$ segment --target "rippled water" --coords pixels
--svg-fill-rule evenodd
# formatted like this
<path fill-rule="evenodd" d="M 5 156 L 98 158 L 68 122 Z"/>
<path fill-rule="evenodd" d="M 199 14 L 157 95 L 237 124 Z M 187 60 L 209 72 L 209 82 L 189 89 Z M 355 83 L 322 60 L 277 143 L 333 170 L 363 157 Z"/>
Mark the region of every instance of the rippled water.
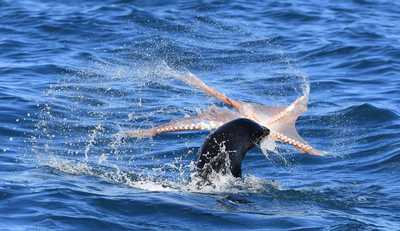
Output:
<path fill-rule="evenodd" d="M 263 3 L 256 1 L 107 1 L 0 1 L 0 230 L 119 230 L 134 229 L 167 230 L 229 229 L 304 230 L 399 230 L 400 224 L 400 110 L 400 19 L 400 3 L 363 0 L 326 2 L 302 1 Z M 270 154 L 266 158 L 259 149 L 252 150 L 244 162 L 244 179 L 221 178 L 214 188 L 195 189 L 190 183 L 191 163 L 208 132 L 193 132 L 166 134 L 150 139 L 118 139 L 115 134 L 123 130 L 156 125 L 197 112 L 219 102 L 169 76 L 165 71 L 165 62 L 177 69 L 189 69 L 210 85 L 236 99 L 273 105 L 288 104 L 301 94 L 304 87 L 311 87 L 309 111 L 296 122 L 300 133 L 314 146 L 331 154 L 325 158 L 302 155 L 286 145 L 278 145 L 279 154 Z"/>

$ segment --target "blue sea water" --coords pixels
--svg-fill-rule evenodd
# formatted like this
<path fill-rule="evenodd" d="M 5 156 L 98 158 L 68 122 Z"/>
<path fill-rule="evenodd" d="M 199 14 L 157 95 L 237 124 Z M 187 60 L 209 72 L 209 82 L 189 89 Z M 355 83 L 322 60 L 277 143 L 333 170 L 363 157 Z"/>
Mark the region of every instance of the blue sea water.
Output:
<path fill-rule="evenodd" d="M 16 1 L 0 0 L 0 230 L 322 230 L 400 230 L 400 3 L 393 1 L 356 0 L 346 1 L 138 1 L 119 0 L 91 1 L 26 0 Z M 310 88 L 309 110 L 296 122 L 300 134 L 316 148 L 327 151 L 330 155 L 323 157 L 304 155 L 285 145 L 278 145 L 278 154 L 263 155 L 259 149 L 251 150 L 243 164 L 244 180 L 223 179 L 213 188 L 196 191 L 190 183 L 191 163 L 208 132 L 191 132 L 167 134 L 150 139 L 119 140 L 114 134 L 124 130 L 152 126 L 193 114 L 212 105 L 223 106 L 219 102 L 168 76 L 164 68 L 166 64 L 178 69 L 190 70 L 210 85 L 235 99 L 272 105 L 287 105 Z"/>

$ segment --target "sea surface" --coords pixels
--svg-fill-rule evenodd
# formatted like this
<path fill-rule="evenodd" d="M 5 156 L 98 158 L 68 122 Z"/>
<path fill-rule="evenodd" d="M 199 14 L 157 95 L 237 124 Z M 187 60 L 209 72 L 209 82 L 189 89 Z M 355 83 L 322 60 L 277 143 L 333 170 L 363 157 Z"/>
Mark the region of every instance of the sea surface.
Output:
<path fill-rule="evenodd" d="M 396 1 L 354 0 L 324 1 L 305 0 L 287 1 L 148 1 L 110 0 L 98 1 L 24 0 L 16 1 L 0 0 L 0 230 L 400 230 L 400 3 Z M 146 128 L 198 113 L 212 105 L 223 106 L 220 102 L 174 78 L 168 68 L 182 72 L 191 71 L 208 84 L 234 99 L 274 106 L 287 105 L 310 89 L 309 110 L 296 122 L 299 133 L 313 146 L 328 153 L 324 158 L 303 154 L 289 146 L 278 143 L 275 153 L 270 152 L 264 155 L 258 147 L 249 152 L 243 164 L 244 179 L 221 177 L 213 187 L 196 188 L 191 181 L 196 153 L 209 132 L 201 131 L 164 134 L 150 139 L 120 139 L 119 132 L 140 127 Z"/>

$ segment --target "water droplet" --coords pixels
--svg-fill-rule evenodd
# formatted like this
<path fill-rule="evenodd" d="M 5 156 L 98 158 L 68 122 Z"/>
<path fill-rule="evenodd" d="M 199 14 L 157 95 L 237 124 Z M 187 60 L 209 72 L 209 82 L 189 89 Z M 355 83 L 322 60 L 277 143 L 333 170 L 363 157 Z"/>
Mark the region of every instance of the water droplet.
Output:
<path fill-rule="evenodd" d="M 267 158 L 268 156 L 268 151 L 270 151 L 274 152 L 276 148 L 276 144 L 275 141 L 274 141 L 268 137 L 266 138 L 264 138 L 260 143 L 260 147 L 263 153 Z"/>

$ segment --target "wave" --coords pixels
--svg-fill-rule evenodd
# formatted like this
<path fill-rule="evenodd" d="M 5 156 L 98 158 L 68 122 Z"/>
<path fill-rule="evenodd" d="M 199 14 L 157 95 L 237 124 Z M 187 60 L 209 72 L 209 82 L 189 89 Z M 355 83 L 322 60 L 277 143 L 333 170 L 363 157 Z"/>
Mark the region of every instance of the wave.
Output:
<path fill-rule="evenodd" d="M 398 120 L 400 118 L 398 114 L 388 109 L 380 108 L 368 103 L 364 103 L 364 104 L 353 106 L 347 108 L 337 112 L 344 117 L 351 119 L 354 123 L 359 125 L 378 124 L 382 125 L 387 122 Z"/>
<path fill-rule="evenodd" d="M 355 129 L 357 128 L 364 129 L 369 127 L 367 126 L 389 126 L 393 124 L 392 122 L 398 121 L 400 117 L 397 113 L 392 110 L 375 106 L 369 103 L 364 103 L 359 105 L 350 106 L 346 108 L 332 112 L 328 112 L 326 115 L 310 116 L 304 116 L 306 117 L 301 119 L 304 120 L 306 124 L 319 124 L 318 127 L 323 128 L 323 127 L 328 128 L 330 123 L 334 123 L 331 125 L 338 125 L 339 122 L 343 126 L 347 126 Z M 328 108 L 332 106 L 334 107 L 338 107 L 338 104 L 327 104 Z M 313 106 L 317 104 L 323 104 L 321 103 L 312 103 Z M 328 83 L 329 86 L 332 83 Z"/>
<path fill-rule="evenodd" d="M 132 7 L 129 8 L 129 13 L 125 14 L 126 15 L 116 16 L 113 18 L 116 20 L 124 20 L 124 21 L 128 20 L 140 26 L 142 26 L 146 28 L 151 28 L 156 29 L 162 31 L 174 32 L 179 33 L 188 33 L 192 32 L 192 31 L 191 27 L 189 27 L 183 24 L 173 23 L 169 20 L 165 20 L 161 18 L 151 14 L 150 12 L 142 10 L 138 8 Z"/>
<path fill-rule="evenodd" d="M 395 171 L 398 167 L 400 163 L 400 144 L 396 144 L 390 145 L 387 144 L 382 147 L 373 148 L 368 150 L 363 151 L 358 154 L 361 160 L 356 164 L 354 168 L 358 171 L 362 171 L 372 173 L 385 173 L 391 170 Z"/>

